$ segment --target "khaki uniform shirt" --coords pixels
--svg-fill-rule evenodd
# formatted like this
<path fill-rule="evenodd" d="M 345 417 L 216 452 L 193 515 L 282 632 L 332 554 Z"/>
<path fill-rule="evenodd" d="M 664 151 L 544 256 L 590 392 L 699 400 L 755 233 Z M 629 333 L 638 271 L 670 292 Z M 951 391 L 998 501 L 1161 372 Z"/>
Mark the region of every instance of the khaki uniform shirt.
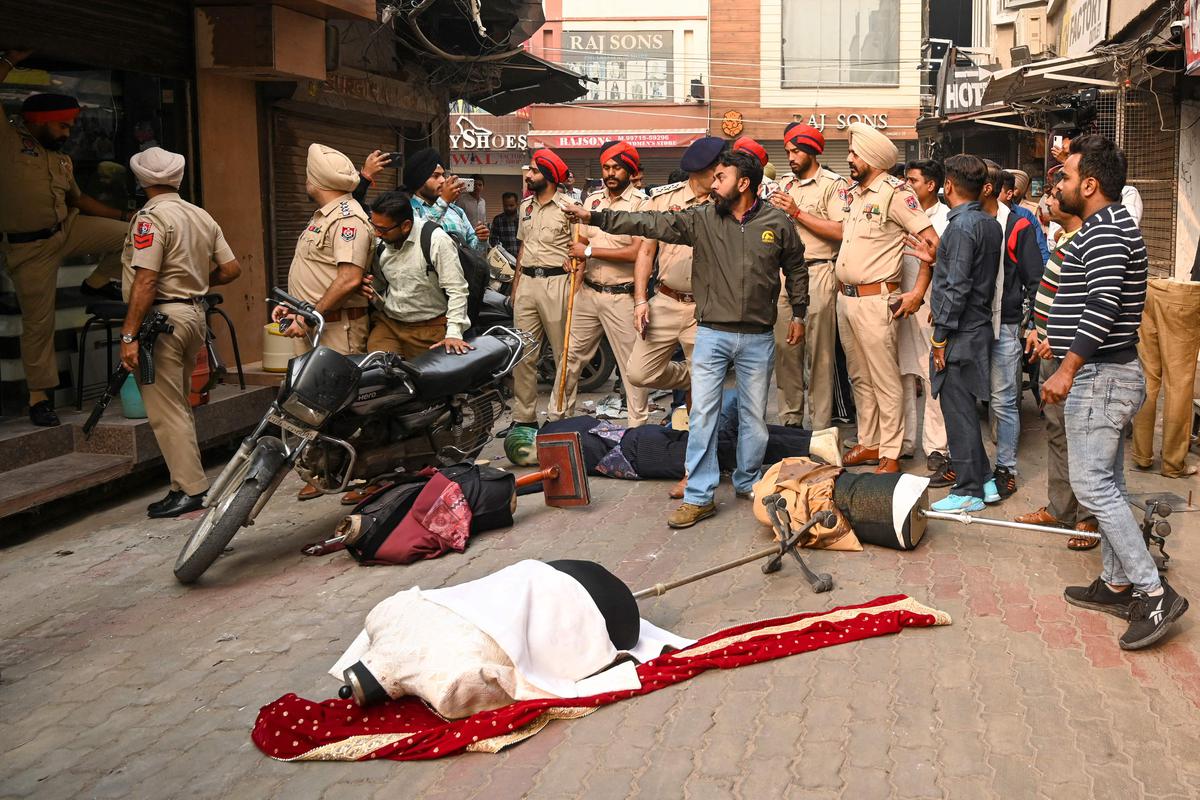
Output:
<path fill-rule="evenodd" d="M 850 285 L 868 284 L 884 281 L 899 282 L 906 233 L 919 233 L 932 225 L 911 188 L 902 180 L 882 172 L 870 185 L 854 184 L 848 188 L 849 202 L 843 209 L 845 216 L 842 242 L 836 262 L 835 275 L 840 282 Z"/>
<path fill-rule="evenodd" d="M 633 280 L 634 261 L 615 261 L 595 257 L 587 259 L 584 279 L 600 285 L 618 285 L 628 283 Z M 646 200 L 646 195 L 630 183 L 618 198 L 612 199 L 606 189 L 588 196 L 582 205 L 590 211 L 609 209 L 624 211 L 636 211 L 641 210 Z M 586 226 L 582 232 L 593 248 L 619 249 L 630 245 L 635 238 L 631 236 L 609 234 L 593 226 Z"/>
<path fill-rule="evenodd" d="M 350 263 L 369 271 L 373 261 L 374 237 L 367 213 L 348 192 L 327 204 L 314 213 L 306 229 L 299 238 L 289 272 L 288 290 L 293 296 L 311 303 L 317 303 L 335 279 L 338 263 Z M 367 306 L 368 300 L 356 292 L 351 294 L 342 304 L 343 308 Z"/>
<path fill-rule="evenodd" d="M 677 292 L 684 293 L 692 293 L 692 270 L 693 248 L 686 245 L 659 242 L 657 250 L 658 281 Z M 689 180 L 654 188 L 643 210 L 652 211 L 678 211 L 709 201 L 707 196 L 702 200 L 693 192 Z"/>
<path fill-rule="evenodd" d="M 803 179 L 793 176 L 782 184 L 782 188 L 795 202 L 800 210 L 817 217 L 835 222 L 843 222 L 845 214 L 844 210 L 848 199 L 846 179 L 822 166 L 812 178 Z M 806 227 L 797 223 L 797 230 L 805 247 L 806 261 L 832 260 L 836 258 L 840 243 L 816 235 Z"/>
<path fill-rule="evenodd" d="M 218 225 L 205 210 L 185 201 L 176 193 L 153 196 L 131 221 L 122 254 L 123 274 L 122 286 L 125 302 L 129 301 L 136 268 L 148 269 L 158 273 L 156 299 L 188 299 L 208 294 L 209 278 L 213 265 L 234 261 L 234 255 Z"/>
<path fill-rule="evenodd" d="M 72 159 L 65 154 L 47 150 L 21 126 L 0 120 L 0 232 L 15 233 L 29 233 L 50 228 L 66 220 L 69 211 L 68 202 L 76 200 L 82 194 L 74 178 Z"/>
<path fill-rule="evenodd" d="M 522 201 L 519 212 L 518 235 L 523 247 L 521 262 L 522 268 L 543 267 L 564 268 L 571 243 L 570 223 L 558 202 L 565 202 L 556 192 L 545 204 L 539 203 L 535 194 Z"/>

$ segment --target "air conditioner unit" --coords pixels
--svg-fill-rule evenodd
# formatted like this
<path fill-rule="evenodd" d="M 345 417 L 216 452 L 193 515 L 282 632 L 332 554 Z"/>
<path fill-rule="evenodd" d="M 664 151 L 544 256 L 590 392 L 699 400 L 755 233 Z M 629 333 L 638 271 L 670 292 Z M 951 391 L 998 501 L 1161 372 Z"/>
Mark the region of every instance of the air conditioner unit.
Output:
<path fill-rule="evenodd" d="M 1025 8 L 1018 11 L 1015 26 L 1015 45 L 1028 47 L 1030 53 L 1040 53 L 1044 50 L 1047 43 L 1046 12 L 1044 8 Z"/>

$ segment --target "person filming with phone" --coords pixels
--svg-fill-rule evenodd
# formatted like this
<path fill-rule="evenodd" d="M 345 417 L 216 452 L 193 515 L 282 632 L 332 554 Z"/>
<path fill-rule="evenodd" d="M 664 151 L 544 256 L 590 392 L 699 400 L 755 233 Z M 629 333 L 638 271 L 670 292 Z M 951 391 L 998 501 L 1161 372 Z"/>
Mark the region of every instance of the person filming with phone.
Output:
<path fill-rule="evenodd" d="M 485 253 L 489 232 L 485 224 L 472 225 L 463 209 L 455 204 L 464 190 L 464 182 L 456 176 L 449 174 L 445 168 L 443 156 L 434 148 L 425 148 L 409 157 L 403 171 L 403 182 L 405 189 L 412 193 L 412 206 L 416 217 L 437 223 L 446 231 L 477 252 Z"/>

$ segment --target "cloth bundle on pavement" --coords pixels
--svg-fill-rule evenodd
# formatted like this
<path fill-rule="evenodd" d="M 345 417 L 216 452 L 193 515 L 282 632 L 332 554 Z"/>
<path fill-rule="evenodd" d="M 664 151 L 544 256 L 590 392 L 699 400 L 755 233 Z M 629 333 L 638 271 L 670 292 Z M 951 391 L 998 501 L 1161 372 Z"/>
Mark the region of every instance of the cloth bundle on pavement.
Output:
<path fill-rule="evenodd" d="M 360 663 L 390 698 L 412 695 L 421 698 L 443 717 L 455 718 L 508 705 L 514 701 L 541 698 L 571 698 L 597 693 L 641 688 L 634 663 L 617 657 L 626 652 L 639 662 L 660 656 L 665 647 L 679 649 L 692 643 L 639 619 L 637 606 L 629 589 L 597 563 L 573 561 L 549 562 L 525 560 L 473 581 L 427 592 L 417 587 L 396 594 L 378 604 L 367 617 L 366 627 L 329 673 L 339 678 Z"/>
<path fill-rule="evenodd" d="M 419 476 L 414 480 L 390 487 L 367 498 L 339 523 L 336 532 L 346 536 L 346 550 L 362 564 L 408 564 L 419 560 L 439 557 L 450 551 L 464 552 L 470 535 L 512 525 L 515 505 L 515 475 L 497 469 L 468 464 L 460 464 Z"/>
<path fill-rule="evenodd" d="M 757 520 L 765 526 L 773 525 L 762 502 L 763 498 L 778 493 L 784 497 L 793 529 L 799 528 L 818 512 L 833 511 L 838 521 L 832 529 L 817 525 L 811 527 L 799 545 L 807 548 L 851 551 L 862 551 L 862 546 L 845 517 L 835 503 L 835 480 L 844 471 L 841 467 L 819 464 L 805 458 L 785 458 L 770 467 L 753 487 L 753 512 Z"/>
<path fill-rule="evenodd" d="M 548 698 L 522 701 L 449 722 L 412 695 L 367 710 L 348 700 L 310 701 L 289 693 L 260 709 L 251 740 L 267 756 L 280 761 L 344 761 L 436 759 L 464 752 L 495 752 L 538 734 L 551 720 L 582 718 L 600 707 L 696 678 L 708 670 L 732 668 L 899 632 L 906 628 L 951 625 L 950 615 L 925 606 L 902 594 L 818 613 L 804 613 L 738 625 L 711 634 L 685 648 L 659 656 L 636 667 L 640 688 L 569 698 Z"/>

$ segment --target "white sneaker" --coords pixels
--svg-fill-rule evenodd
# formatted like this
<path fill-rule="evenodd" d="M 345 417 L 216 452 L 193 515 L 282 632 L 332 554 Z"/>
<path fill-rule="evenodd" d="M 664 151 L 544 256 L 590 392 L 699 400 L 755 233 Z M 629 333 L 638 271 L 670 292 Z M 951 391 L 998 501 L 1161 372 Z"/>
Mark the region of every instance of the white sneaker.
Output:
<path fill-rule="evenodd" d="M 835 426 L 818 431 L 813 431 L 811 435 L 810 448 L 810 455 L 817 456 L 832 465 L 842 467 L 842 452 L 839 429 Z"/>

